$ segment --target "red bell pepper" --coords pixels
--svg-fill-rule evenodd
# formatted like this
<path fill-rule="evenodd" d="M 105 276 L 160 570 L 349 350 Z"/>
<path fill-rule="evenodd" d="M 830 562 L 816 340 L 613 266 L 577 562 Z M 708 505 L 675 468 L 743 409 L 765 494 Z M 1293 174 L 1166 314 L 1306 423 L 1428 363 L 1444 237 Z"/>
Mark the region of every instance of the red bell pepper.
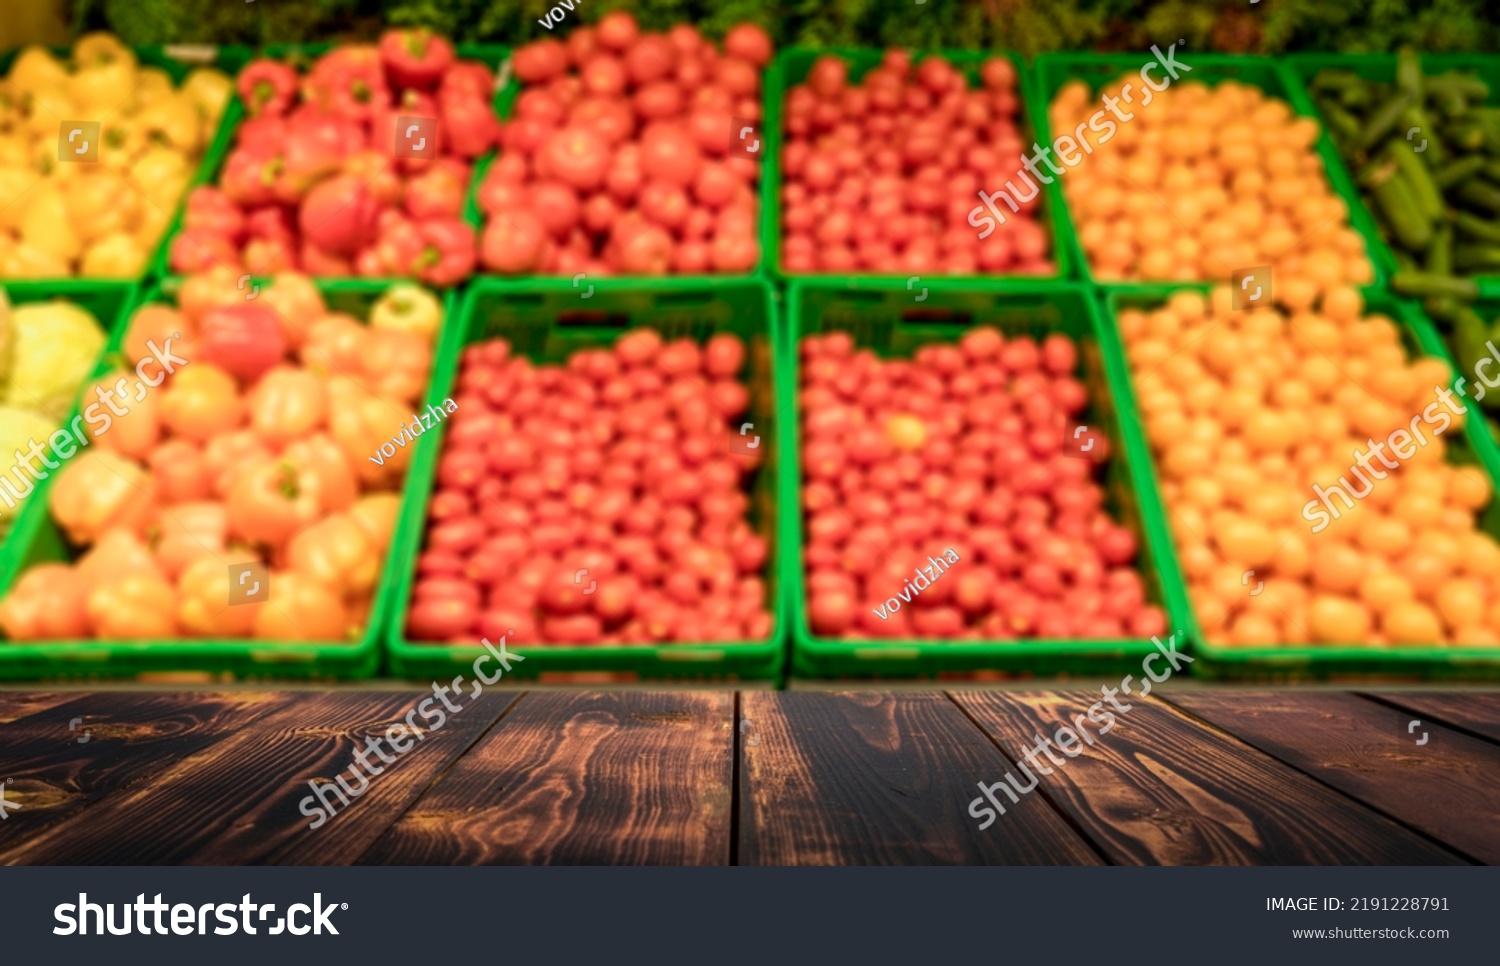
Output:
<path fill-rule="evenodd" d="M 198 186 L 189 194 L 185 208 L 183 226 L 188 229 L 197 229 L 217 234 L 237 243 L 245 232 L 246 224 L 244 215 L 238 205 L 219 189 L 211 186 Z"/>
<path fill-rule="evenodd" d="M 356 254 L 353 265 L 356 274 L 362 277 L 373 278 L 382 277 L 385 273 L 385 268 L 376 248 L 372 246 L 364 249 Z"/>
<path fill-rule="evenodd" d="M 186 274 L 201 272 L 220 264 L 235 267 L 239 266 L 239 254 L 233 242 L 225 236 L 202 228 L 186 228 L 175 237 L 171 246 L 170 257 L 171 265 L 174 272 Z"/>
<path fill-rule="evenodd" d="M 436 286 L 452 286 L 462 281 L 473 273 L 476 257 L 474 229 L 458 219 L 433 219 L 417 223 L 417 230 L 425 245 L 415 263 L 416 274 L 425 283 Z"/>
<path fill-rule="evenodd" d="M 385 275 L 408 277 L 416 271 L 416 263 L 423 251 L 424 241 L 415 224 L 395 210 L 389 210 L 381 213 L 377 222 L 377 242 L 375 248 L 383 266 Z"/>
<path fill-rule="evenodd" d="M 298 88 L 297 73 L 290 66 L 268 59 L 261 58 L 253 60 L 242 69 L 236 81 L 236 88 L 251 117 L 284 115 L 292 107 Z"/>
<path fill-rule="evenodd" d="M 289 209 L 276 205 L 253 209 L 246 215 L 245 222 L 246 233 L 250 239 L 279 240 L 290 242 L 295 241 L 295 231 Z"/>
<path fill-rule="evenodd" d="M 252 238 L 245 247 L 243 257 L 245 270 L 257 276 L 267 276 L 286 271 L 295 271 L 297 267 L 297 257 L 292 238 Z"/>
<path fill-rule="evenodd" d="M 272 190 L 280 165 L 280 158 L 260 156 L 241 148 L 237 148 L 228 155 L 220 182 L 223 192 L 233 201 L 243 207 L 256 207 L 271 203 L 275 200 Z"/>
<path fill-rule="evenodd" d="M 404 203 L 407 212 L 415 219 L 457 218 L 462 214 L 467 188 L 467 180 L 461 180 L 450 167 L 438 163 L 427 170 L 410 178 L 407 182 Z"/>
<path fill-rule="evenodd" d="M 326 54 L 315 63 L 306 80 L 306 91 L 308 98 L 328 113 L 361 121 L 369 119 L 375 110 L 388 104 L 390 97 L 379 55 L 375 47 L 367 45 L 354 45 L 337 48 Z"/>
<path fill-rule="evenodd" d="M 259 156 L 268 157 L 278 153 L 285 138 L 287 129 L 287 117 L 283 115 L 265 115 L 246 119 L 235 131 L 235 140 L 238 147 L 245 152 Z"/>
<path fill-rule="evenodd" d="M 379 44 L 380 55 L 390 81 L 397 87 L 430 90 L 434 88 L 454 61 L 454 49 L 449 41 L 425 28 L 389 29 L 382 37 Z"/>

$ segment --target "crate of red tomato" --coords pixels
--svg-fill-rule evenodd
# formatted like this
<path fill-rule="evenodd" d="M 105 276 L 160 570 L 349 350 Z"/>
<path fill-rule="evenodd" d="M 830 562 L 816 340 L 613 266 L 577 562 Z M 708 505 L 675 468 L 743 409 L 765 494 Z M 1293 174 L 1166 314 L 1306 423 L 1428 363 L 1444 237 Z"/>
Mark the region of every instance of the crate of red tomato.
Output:
<path fill-rule="evenodd" d="M 563 40 L 546 38 L 516 48 L 511 81 L 501 96 L 500 153 L 480 179 L 474 200 L 486 219 L 479 255 L 485 270 L 509 276 L 581 276 L 748 275 L 761 263 L 759 185 L 766 148 L 761 139 L 763 73 L 773 54 L 770 38 L 758 27 L 745 23 L 729 29 L 721 43 L 703 36 L 693 25 L 679 24 L 664 32 L 643 32 L 629 13 L 616 10 L 592 26 L 574 25 Z"/>
<path fill-rule="evenodd" d="M 1038 186 L 1029 194 L 1002 191 L 1008 182 L 1019 183 L 1036 132 L 1026 106 L 1033 103 L 1030 74 L 1014 54 L 977 52 L 791 48 L 779 54 L 767 79 L 769 150 L 776 163 L 768 167 L 766 197 L 774 200 L 761 237 L 773 271 L 785 278 L 832 275 L 848 278 L 885 275 L 903 278 L 1021 276 L 1071 278 L 1071 254 L 1059 241 L 1061 196 L 1056 185 Z"/>
<path fill-rule="evenodd" d="M 1154 648 L 1149 639 L 1185 626 L 1166 609 L 1161 562 L 1167 549 L 1165 528 L 1136 496 L 1153 484 L 1136 421 L 1127 411 L 1123 362 L 1104 344 L 1098 307 L 1085 289 L 1054 283 L 957 283 L 926 280 L 916 292 L 895 281 L 850 290 L 835 282 L 794 281 L 788 297 L 794 377 L 783 384 L 783 447 L 798 458 L 783 461 L 783 502 L 798 509 L 782 518 L 787 586 L 795 586 L 790 617 L 796 673 L 822 676 L 917 675 L 947 672 L 1099 672 L 1137 662 Z"/>
<path fill-rule="evenodd" d="M 455 403 L 439 443 L 417 452 L 419 489 L 398 535 L 402 606 L 390 631 L 389 654 L 398 675 L 445 677 L 473 663 L 484 639 L 523 656 L 513 673 L 543 679 L 585 673 L 623 677 L 776 678 L 784 661 L 778 573 L 777 429 L 773 305 L 769 284 L 757 279 L 721 280 L 710 287 L 685 279 L 638 282 L 592 280 L 581 290 L 565 279 L 510 282 L 481 277 L 467 292 L 459 324 L 445 333 L 432 399 Z"/>

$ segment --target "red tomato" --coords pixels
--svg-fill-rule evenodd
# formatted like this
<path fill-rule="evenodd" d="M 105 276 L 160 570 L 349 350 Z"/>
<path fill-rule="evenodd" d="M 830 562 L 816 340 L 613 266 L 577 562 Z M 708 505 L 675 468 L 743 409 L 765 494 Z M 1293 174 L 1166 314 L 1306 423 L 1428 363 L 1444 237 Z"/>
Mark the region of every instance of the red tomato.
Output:
<path fill-rule="evenodd" d="M 697 176 L 701 161 L 698 147 L 682 128 L 673 125 L 658 123 L 646 128 L 641 141 L 641 166 L 652 178 L 683 187 L 691 185 Z"/>
<path fill-rule="evenodd" d="M 556 177 L 579 190 L 591 191 L 602 183 L 610 159 L 608 145 L 596 132 L 587 127 L 573 125 L 550 136 L 541 149 L 549 171 Z"/>
<path fill-rule="evenodd" d="M 764 67 L 770 60 L 773 54 L 773 47 L 769 35 L 758 26 L 751 24 L 740 24 L 730 29 L 725 38 L 724 45 L 725 52 L 760 67 Z"/>

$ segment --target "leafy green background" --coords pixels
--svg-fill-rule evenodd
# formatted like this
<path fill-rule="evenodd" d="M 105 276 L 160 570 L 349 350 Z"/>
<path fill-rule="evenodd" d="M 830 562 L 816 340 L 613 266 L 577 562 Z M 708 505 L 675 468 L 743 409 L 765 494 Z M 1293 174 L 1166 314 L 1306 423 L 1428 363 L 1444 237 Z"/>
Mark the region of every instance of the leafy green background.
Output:
<path fill-rule="evenodd" d="M 1290 50 L 1388 51 L 1405 42 L 1428 51 L 1494 50 L 1500 38 L 1500 5 L 1491 0 L 1167 0 L 847 0 L 574 0 L 575 8 L 550 32 L 538 21 L 555 3 L 542 0 L 79 0 L 72 0 L 73 30 L 110 28 L 131 44 L 202 42 L 253 44 L 376 37 L 386 24 L 426 24 L 462 41 L 513 43 L 565 33 L 580 20 L 590 22 L 613 9 L 631 9 L 645 27 L 655 29 L 686 21 L 715 36 L 746 19 L 765 26 L 779 45 L 794 44 L 1013 49 L 1028 55 L 1059 49 L 1138 49 L 1184 37 L 1189 49 L 1271 53 Z"/>

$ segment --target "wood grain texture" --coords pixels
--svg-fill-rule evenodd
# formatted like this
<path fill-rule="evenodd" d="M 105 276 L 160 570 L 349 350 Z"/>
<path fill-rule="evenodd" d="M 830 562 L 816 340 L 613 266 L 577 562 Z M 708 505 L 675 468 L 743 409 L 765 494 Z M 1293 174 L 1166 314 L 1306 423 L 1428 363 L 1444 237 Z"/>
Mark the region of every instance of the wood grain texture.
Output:
<path fill-rule="evenodd" d="M 531 693 L 366 852 L 360 864 L 575 864 L 690 865 L 727 864 L 730 860 L 734 694 L 726 692 Z"/>
<path fill-rule="evenodd" d="M 341 771 L 356 790 L 360 786 L 347 771 L 367 737 L 380 737 L 422 699 L 422 692 L 292 692 L 281 695 L 285 706 L 246 729 L 163 770 L 150 782 L 113 796 L 0 857 L 4 862 L 48 864 L 348 864 L 375 839 L 430 782 L 514 700 L 515 695 L 493 690 L 458 702 L 463 709 L 388 766 L 371 753 L 366 757 L 384 772 L 369 778 L 369 786 L 316 830 L 309 827 L 313 819 L 299 809 L 299 802 L 311 794 L 309 779 L 330 779 Z"/>
<path fill-rule="evenodd" d="M 1032 757 L 1054 773 L 1043 777 L 1042 789 L 1114 863 L 1157 865 L 1333 865 L 1337 864 L 1436 865 L 1459 863 L 1463 859 L 1398 824 L 1363 807 L 1263 753 L 1196 722 L 1154 698 L 1116 697 L 1129 712 L 1114 711 L 1114 724 L 1081 721 L 1093 745 L 1084 740 L 1071 759 L 1054 750 L 1059 766 L 1042 753 Z M 1036 746 L 1037 736 L 1055 737 L 1062 726 L 1078 732 L 1078 717 L 1100 698 L 1099 692 L 956 692 L 950 696 L 1011 756 L 1019 758 Z"/>
<path fill-rule="evenodd" d="M 1237 692 L 1173 691 L 1165 699 L 1346 794 L 1486 864 L 1500 863 L 1500 746 L 1428 723 L 1429 743 L 1418 747 L 1406 728 L 1413 715 L 1352 694 L 1332 692 Z"/>
<path fill-rule="evenodd" d="M 0 691 L 0 725 L 9 724 L 31 715 L 74 700 L 79 696 L 80 692 L 74 691 L 46 692 L 20 691 Z"/>
<path fill-rule="evenodd" d="M 1380 700 L 1413 711 L 1412 719 L 1432 720 L 1476 734 L 1500 743 L 1500 692 L 1421 692 L 1382 693 L 1371 695 Z"/>
<path fill-rule="evenodd" d="M 284 704 L 288 696 L 264 692 L 177 693 L 169 692 L 112 691 L 73 693 L 72 700 L 45 707 L 0 728 L 0 779 L 8 779 L 6 798 L 21 805 L 0 824 L 0 863 L 15 861 L 13 851 L 28 840 L 123 788 L 152 786 L 153 779 L 172 763 L 210 746 Z M 70 732 L 69 724 L 78 717 L 83 723 Z"/>
<path fill-rule="evenodd" d="M 939 693 L 831 693 L 777 692 L 741 695 L 741 749 L 739 862 L 746 865 L 1007 864 L 1100 865 L 1099 857 L 1040 796 L 1027 794 L 983 831 L 968 806 L 980 793 L 976 783 L 1000 781 L 1012 765 L 960 710 Z"/>

